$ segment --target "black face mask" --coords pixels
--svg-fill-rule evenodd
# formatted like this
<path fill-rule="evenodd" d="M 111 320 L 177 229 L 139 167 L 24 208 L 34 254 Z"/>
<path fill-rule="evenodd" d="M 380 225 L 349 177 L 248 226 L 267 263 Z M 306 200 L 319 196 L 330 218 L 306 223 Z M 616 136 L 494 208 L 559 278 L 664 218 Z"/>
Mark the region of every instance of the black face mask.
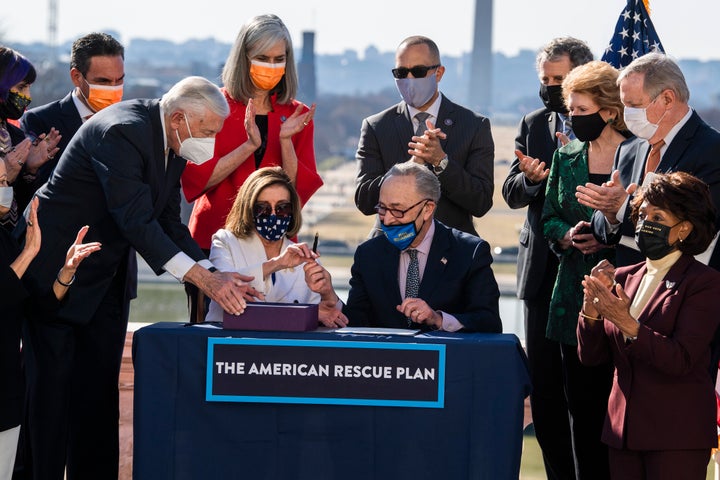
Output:
<path fill-rule="evenodd" d="M 682 221 L 672 226 L 668 226 L 646 220 L 638 222 L 635 234 L 635 241 L 641 253 L 646 257 L 652 260 L 656 260 L 664 257 L 676 249 L 676 245 L 669 245 L 669 236 L 670 230 L 681 223 Z"/>
<path fill-rule="evenodd" d="M 572 129 L 577 139 L 583 142 L 595 141 L 600 135 L 606 125 L 606 123 L 598 112 L 595 113 L 586 115 L 575 115 L 571 116 Z"/>
<path fill-rule="evenodd" d="M 7 100 L 4 102 L 0 102 L 0 118 L 5 119 L 11 119 L 16 120 L 20 119 L 31 101 L 30 98 L 16 92 L 10 91 Z"/>
<path fill-rule="evenodd" d="M 541 83 L 539 95 L 545 107 L 554 112 L 563 114 L 567 114 L 567 110 L 562 95 L 562 85 L 555 85 L 549 86 Z"/>

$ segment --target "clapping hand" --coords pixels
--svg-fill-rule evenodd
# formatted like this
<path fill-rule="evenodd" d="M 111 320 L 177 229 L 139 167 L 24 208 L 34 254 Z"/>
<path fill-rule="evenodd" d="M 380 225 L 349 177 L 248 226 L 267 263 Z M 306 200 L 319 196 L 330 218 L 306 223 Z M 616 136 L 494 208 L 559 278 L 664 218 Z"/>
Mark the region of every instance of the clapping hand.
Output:
<path fill-rule="evenodd" d="M 534 184 L 538 184 L 545 180 L 549 175 L 550 170 L 546 168 L 546 164 L 538 159 L 525 155 L 519 150 L 515 150 L 515 154 L 519 161 L 519 168 L 530 182 Z"/>

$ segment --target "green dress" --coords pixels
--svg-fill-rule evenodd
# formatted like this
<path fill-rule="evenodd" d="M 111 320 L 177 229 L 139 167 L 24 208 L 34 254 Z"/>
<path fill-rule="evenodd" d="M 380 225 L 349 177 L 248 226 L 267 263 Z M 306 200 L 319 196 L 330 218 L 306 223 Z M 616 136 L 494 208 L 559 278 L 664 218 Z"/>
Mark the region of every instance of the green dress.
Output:
<path fill-rule="evenodd" d="M 560 263 L 551 299 L 548 322 L 546 333 L 547 338 L 569 345 L 577 345 L 576 330 L 578 315 L 581 308 L 583 295 L 581 281 L 600 260 L 606 259 L 614 263 L 614 249 L 606 248 L 594 254 L 586 255 L 576 248 L 572 247 L 562 251 L 557 242 L 562 239 L 568 230 L 582 220 L 589 221 L 594 210 L 580 204 L 575 196 L 577 186 L 586 184 L 589 180 L 588 163 L 588 144 L 576 139 L 555 151 L 548 180 L 542 218 L 544 236 L 549 241 L 551 249 L 558 255 Z"/>

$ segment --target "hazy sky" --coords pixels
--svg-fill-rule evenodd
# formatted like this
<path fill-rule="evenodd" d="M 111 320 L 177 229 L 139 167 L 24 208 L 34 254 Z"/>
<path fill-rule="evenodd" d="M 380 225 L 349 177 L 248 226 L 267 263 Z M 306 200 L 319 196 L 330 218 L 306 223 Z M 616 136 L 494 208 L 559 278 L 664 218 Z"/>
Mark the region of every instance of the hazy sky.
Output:
<path fill-rule="evenodd" d="M 362 51 L 369 45 L 374 45 L 382 51 L 394 51 L 401 39 L 414 34 L 428 35 L 437 42 L 442 53 L 457 55 L 471 50 L 474 0 L 420 0 L 410 1 L 376 0 L 353 1 L 341 0 L 274 0 L 266 2 L 255 1 L 209 0 L 192 1 L 122 0 L 111 2 L 84 0 L 58 0 L 58 38 L 60 42 L 73 39 L 86 33 L 111 29 L 120 33 L 122 42 L 127 43 L 133 38 L 162 38 L 174 41 L 213 37 L 224 42 L 232 42 L 244 20 L 258 14 L 275 13 L 281 17 L 291 32 L 296 47 L 301 46 L 301 32 L 308 29 L 316 31 L 316 52 L 326 54 L 352 49 Z M 549 39 L 563 35 L 571 35 L 587 41 L 595 54 L 601 54 L 609 40 L 626 0 L 495 0 L 493 49 L 513 56 L 520 49 L 536 50 Z M 651 0 L 652 20 L 667 52 L 677 58 L 720 59 L 717 37 L 717 23 L 720 18 L 720 0 Z M 25 0 L 5 9 L 0 16 L 0 32 L 12 42 L 47 41 L 48 0 Z M 260 4 L 272 5 L 272 8 L 256 6 Z"/>

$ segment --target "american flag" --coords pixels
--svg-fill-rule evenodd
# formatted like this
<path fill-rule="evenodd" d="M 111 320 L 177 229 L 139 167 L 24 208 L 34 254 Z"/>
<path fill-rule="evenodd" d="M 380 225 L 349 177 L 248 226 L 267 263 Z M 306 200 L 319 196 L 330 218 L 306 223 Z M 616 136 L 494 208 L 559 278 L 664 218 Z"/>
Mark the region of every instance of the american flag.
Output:
<path fill-rule="evenodd" d="M 618 68 L 625 67 L 633 60 L 647 53 L 656 51 L 665 52 L 653 25 L 643 0 L 629 0 L 620 16 L 616 25 L 614 34 L 601 59 Z"/>

